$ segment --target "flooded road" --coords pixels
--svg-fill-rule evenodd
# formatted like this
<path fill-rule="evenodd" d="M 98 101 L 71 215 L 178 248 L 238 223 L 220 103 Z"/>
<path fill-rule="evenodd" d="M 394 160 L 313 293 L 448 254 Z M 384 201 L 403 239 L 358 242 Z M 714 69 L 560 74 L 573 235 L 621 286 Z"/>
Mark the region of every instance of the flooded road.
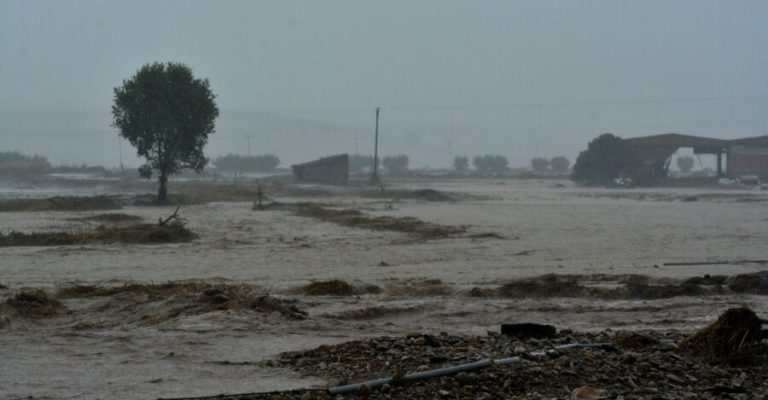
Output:
<path fill-rule="evenodd" d="M 284 210 L 252 211 L 250 203 L 213 203 L 183 207 L 179 212 L 199 238 L 190 243 L 163 245 L 100 245 L 0 248 L 0 298 L 10 298 L 24 287 L 41 288 L 54 297 L 73 285 L 113 287 L 195 281 L 204 285 L 245 285 L 250 299 L 269 294 L 279 304 L 292 304 L 305 315 L 298 319 L 277 310 L 251 307 L 205 308 L 200 292 L 119 292 L 95 296 L 59 296 L 62 308 L 47 318 L 24 318 L 4 309 L 0 330 L 0 398 L 18 397 L 87 399 L 117 397 L 150 398 L 262 391 L 323 385 L 323 381 L 270 367 L 266 361 L 278 353 L 373 336 L 444 332 L 483 335 L 503 322 L 540 322 L 574 330 L 633 329 L 696 330 L 730 306 L 746 304 L 765 316 L 768 310 L 763 296 L 728 293 L 655 299 L 619 299 L 548 296 L 512 298 L 477 295 L 514 279 L 551 273 L 565 275 L 645 275 L 659 281 L 709 275 L 732 275 L 765 270 L 762 264 L 727 264 L 731 261 L 763 259 L 768 230 L 765 225 L 768 196 L 759 192 L 696 190 L 599 190 L 572 188 L 566 182 L 501 180 L 497 181 L 428 183 L 432 189 L 478 196 L 457 201 L 433 202 L 415 199 L 380 200 L 355 196 L 278 198 L 282 202 L 314 201 L 360 210 L 371 216 L 413 217 L 437 224 L 469 227 L 466 234 L 446 239 L 420 240 L 403 233 L 352 228 L 299 216 Z M 16 212 L 0 214 L 2 232 L 90 229 L 81 219 L 95 212 Z M 340 279 L 359 287 L 376 286 L 380 291 L 347 296 L 309 296 L 300 290 L 307 282 Z M 120 212 L 141 216 L 148 223 L 170 214 L 173 210 L 157 207 L 127 207 Z M 723 264 L 666 266 L 665 262 L 723 262 Z M 425 184 L 405 183 L 403 187 L 422 188 Z"/>

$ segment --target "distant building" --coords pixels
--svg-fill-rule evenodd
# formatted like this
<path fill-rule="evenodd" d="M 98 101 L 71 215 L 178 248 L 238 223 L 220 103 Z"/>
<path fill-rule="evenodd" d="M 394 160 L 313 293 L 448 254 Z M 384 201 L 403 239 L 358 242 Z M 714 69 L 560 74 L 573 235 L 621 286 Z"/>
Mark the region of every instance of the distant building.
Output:
<path fill-rule="evenodd" d="M 736 178 L 751 175 L 759 177 L 763 182 L 768 181 L 768 136 L 756 137 L 729 141 L 729 146 L 726 169 L 730 177 Z"/>
<path fill-rule="evenodd" d="M 670 133 L 665 134 L 624 139 L 625 143 L 632 147 L 641 159 L 642 167 L 631 174 L 644 182 L 653 182 L 667 177 L 672 154 L 682 147 L 692 148 L 694 154 L 711 154 L 716 156 L 716 163 L 717 177 L 727 177 L 736 179 L 747 176 L 758 177 L 764 181 L 768 180 L 768 136 L 728 140 Z"/>
<path fill-rule="evenodd" d="M 291 166 L 295 178 L 297 182 L 306 183 L 314 183 L 332 185 L 347 185 L 349 181 L 349 158 L 347 154 L 341 154 Z"/>

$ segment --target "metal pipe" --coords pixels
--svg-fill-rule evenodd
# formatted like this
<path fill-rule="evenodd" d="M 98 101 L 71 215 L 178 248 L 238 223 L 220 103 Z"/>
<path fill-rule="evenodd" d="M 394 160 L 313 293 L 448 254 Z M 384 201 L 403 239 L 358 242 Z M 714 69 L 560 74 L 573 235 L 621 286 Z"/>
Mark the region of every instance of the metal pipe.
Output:
<path fill-rule="evenodd" d="M 493 361 L 488 359 L 475 362 L 453 366 L 432 370 L 413 373 L 403 376 L 403 380 L 408 381 L 416 380 L 454 374 L 461 372 L 482 369 L 487 367 L 493 365 Z M 372 388 L 393 382 L 393 377 L 383 378 L 367 381 L 361 383 L 353 384 L 331 388 L 327 392 L 332 395 L 353 392 L 359 390 L 364 386 Z"/>
<path fill-rule="evenodd" d="M 475 362 L 408 374 L 403 377 L 403 380 L 409 381 L 455 374 L 461 372 L 477 370 L 483 369 L 493 365 L 508 365 L 519 363 L 522 359 L 520 356 L 494 360 L 486 359 Z M 329 395 L 343 394 L 360 390 L 364 385 L 370 389 L 393 382 L 393 377 L 389 377 L 336 387 L 328 389 Z M 554 347 L 551 349 L 537 351 L 526 353 L 531 356 L 556 355 L 559 351 L 577 348 L 590 348 L 611 346 L 611 343 L 574 343 Z"/>

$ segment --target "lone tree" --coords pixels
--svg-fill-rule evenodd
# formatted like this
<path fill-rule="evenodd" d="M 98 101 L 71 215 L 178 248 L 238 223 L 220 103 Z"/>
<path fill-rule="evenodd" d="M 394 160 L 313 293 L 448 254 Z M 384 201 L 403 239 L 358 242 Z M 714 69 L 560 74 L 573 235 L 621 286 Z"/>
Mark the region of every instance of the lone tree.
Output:
<path fill-rule="evenodd" d="M 688 156 L 677 157 L 676 163 L 678 167 L 682 172 L 686 174 L 690 172 L 694 165 L 694 160 L 692 157 Z"/>
<path fill-rule="evenodd" d="M 192 74 L 192 70 L 184 64 L 169 62 L 148 64 L 140 68 L 132 78 L 123 81 L 121 86 L 114 89 L 114 103 L 112 107 L 113 125 L 120 129 L 120 135 L 129 141 L 137 150 L 139 156 L 146 158 L 147 163 L 139 168 L 140 176 L 151 179 L 153 172 L 157 172 L 159 178 L 158 203 L 163 204 L 167 203 L 167 185 L 168 177 L 185 169 L 190 169 L 201 172 L 208 162 L 202 151 L 210 133 L 214 133 L 214 121 L 219 116 L 219 111 L 214 101 L 215 97 L 211 90 L 207 79 L 196 79 Z"/>
<path fill-rule="evenodd" d="M 550 161 L 550 165 L 553 171 L 559 174 L 565 173 L 568 169 L 570 165 L 570 161 L 564 156 L 555 156 Z"/>
<path fill-rule="evenodd" d="M 610 133 L 605 133 L 590 142 L 587 149 L 579 154 L 574 165 L 571 177 L 573 181 L 589 185 L 600 184 L 610 184 L 612 180 L 618 177 L 623 173 L 638 166 L 638 157 L 630 147 L 625 144 L 621 138 Z"/>

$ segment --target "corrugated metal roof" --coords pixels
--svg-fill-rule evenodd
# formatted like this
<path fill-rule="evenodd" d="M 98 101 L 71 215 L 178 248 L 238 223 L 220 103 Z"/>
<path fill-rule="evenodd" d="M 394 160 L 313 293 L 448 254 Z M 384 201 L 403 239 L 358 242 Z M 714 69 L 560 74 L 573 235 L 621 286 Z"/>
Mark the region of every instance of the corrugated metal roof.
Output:
<path fill-rule="evenodd" d="M 726 140 L 673 133 L 666 134 L 662 134 L 624 139 L 624 142 L 633 146 L 664 147 L 726 147 L 730 142 Z"/>
<path fill-rule="evenodd" d="M 734 145 L 753 146 L 768 147 L 768 135 L 764 136 L 761 136 L 746 138 L 730 140 L 728 144 Z"/>

